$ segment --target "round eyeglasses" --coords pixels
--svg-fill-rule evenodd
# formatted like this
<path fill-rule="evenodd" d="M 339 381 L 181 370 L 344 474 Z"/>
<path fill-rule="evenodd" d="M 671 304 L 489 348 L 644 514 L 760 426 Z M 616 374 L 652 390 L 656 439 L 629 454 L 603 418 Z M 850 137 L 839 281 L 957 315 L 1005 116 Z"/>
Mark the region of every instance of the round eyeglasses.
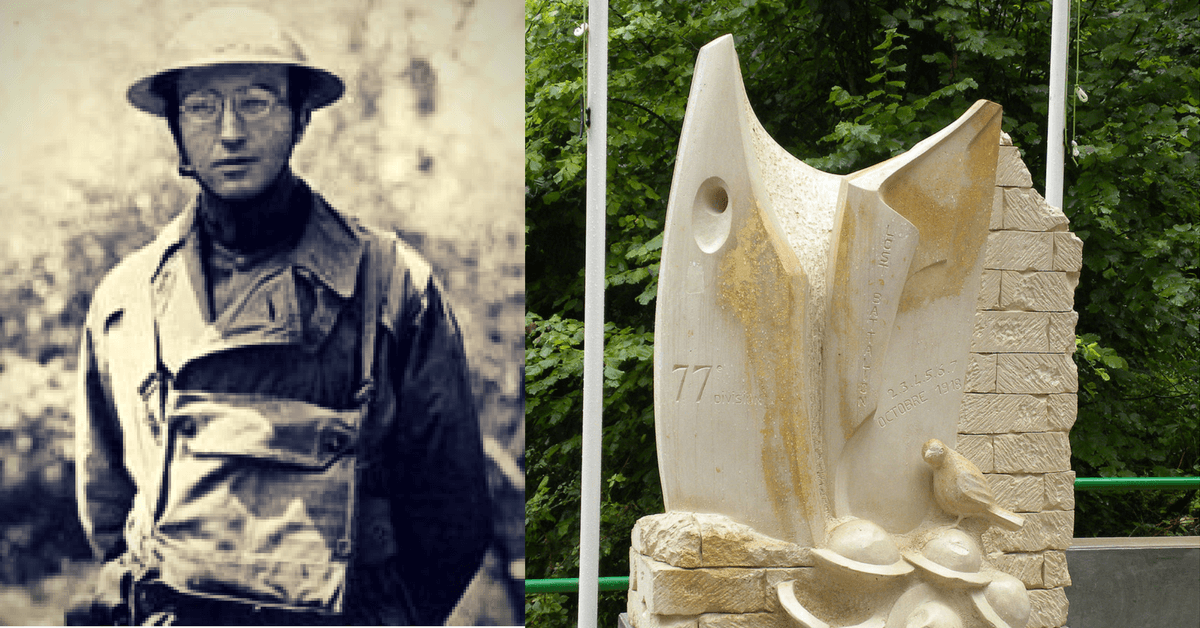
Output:
<path fill-rule="evenodd" d="M 237 89 L 232 96 L 233 109 L 241 119 L 247 122 L 254 122 L 265 118 L 272 113 L 280 101 L 280 97 L 266 88 L 250 86 Z M 182 117 L 185 121 L 196 124 L 207 124 L 216 121 L 223 111 L 226 98 L 213 90 L 190 93 L 184 98 L 179 108 Z"/>

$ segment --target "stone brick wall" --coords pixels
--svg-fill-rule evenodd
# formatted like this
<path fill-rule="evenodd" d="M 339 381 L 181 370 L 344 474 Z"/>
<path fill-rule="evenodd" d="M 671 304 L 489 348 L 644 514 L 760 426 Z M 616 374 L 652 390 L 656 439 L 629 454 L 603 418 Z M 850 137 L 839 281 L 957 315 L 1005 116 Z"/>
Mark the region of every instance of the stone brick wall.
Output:
<path fill-rule="evenodd" d="M 1025 517 L 1026 525 L 1016 533 L 993 528 L 982 536 L 990 564 L 1019 578 L 1030 591 L 1032 610 L 1028 628 L 1054 628 L 1066 624 L 1067 600 L 1063 587 L 1071 584 L 1064 555 L 1073 538 L 1074 472 L 1070 470 L 1069 429 L 1077 417 L 1077 372 L 1072 357 L 1077 313 L 1073 311 L 1073 296 L 1081 268 L 1082 241 L 1069 231 L 1067 218 L 1032 189 L 1031 175 L 1006 134 L 1000 148 L 995 194 L 963 404 L 960 411 L 957 450 L 976 464 L 987 477 L 1000 505 Z"/>

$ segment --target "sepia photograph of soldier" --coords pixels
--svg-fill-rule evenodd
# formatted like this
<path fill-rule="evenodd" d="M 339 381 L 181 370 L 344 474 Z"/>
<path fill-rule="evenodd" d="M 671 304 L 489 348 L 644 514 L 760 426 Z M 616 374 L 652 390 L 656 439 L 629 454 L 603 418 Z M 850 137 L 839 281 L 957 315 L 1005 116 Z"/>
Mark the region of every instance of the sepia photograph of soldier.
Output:
<path fill-rule="evenodd" d="M 0 519 L 2 622 L 78 625 L 408 625 L 523 624 L 523 244 L 522 149 L 523 14 L 517 2 L 450 1 L 435 7 L 403 0 L 232 4 L 150 0 L 57 6 L 3 0 L 5 90 L 0 92 L 0 211 L 11 227 L 0 255 L 0 454 L 0 508 L 15 504 Z M 55 147 L 19 128 L 31 105 L 13 101 L 31 92 L 56 109 L 93 105 L 109 113 L 113 97 L 128 109 L 90 127 L 95 137 L 72 134 L 64 145 L 104 156 L 78 169 L 18 165 L 47 158 Z M 67 74 L 103 74 L 106 94 L 73 101 L 78 87 L 20 90 L 62 67 Z M 70 58 L 101 24 L 142 39 L 95 59 Z M 44 61 L 41 35 L 56 30 L 61 65 Z M 33 493 L 47 496 L 39 507 L 20 506 Z"/>

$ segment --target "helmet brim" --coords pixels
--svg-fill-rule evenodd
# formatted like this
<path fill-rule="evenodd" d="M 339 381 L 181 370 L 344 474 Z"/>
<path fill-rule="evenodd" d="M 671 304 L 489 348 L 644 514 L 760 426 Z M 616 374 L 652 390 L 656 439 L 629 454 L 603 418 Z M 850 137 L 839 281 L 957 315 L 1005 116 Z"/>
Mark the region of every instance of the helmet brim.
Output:
<path fill-rule="evenodd" d="M 1010 624 L 1005 621 L 999 614 L 987 599 L 984 590 L 970 591 L 970 596 L 976 609 L 986 622 L 990 628 L 1011 628 Z"/>
<path fill-rule="evenodd" d="M 819 548 L 815 548 L 810 551 L 819 564 L 838 572 L 856 577 L 864 577 L 876 579 L 888 579 L 903 576 L 912 572 L 914 568 L 902 558 L 891 564 L 872 564 L 859 561 L 843 556 L 835 551 Z"/>
<path fill-rule="evenodd" d="M 290 62 L 286 63 L 280 61 L 278 56 L 266 55 L 259 57 L 248 55 L 241 58 L 231 60 L 228 56 L 194 60 L 184 66 L 174 67 L 143 77 L 131 85 L 126 94 L 131 105 L 140 110 L 159 117 L 167 117 L 167 101 L 155 92 L 153 83 L 161 77 L 191 69 L 225 65 L 260 64 L 281 65 L 296 68 L 306 72 L 308 76 L 308 93 L 304 104 L 312 111 L 331 105 L 345 94 L 345 85 L 341 78 L 329 71 L 306 64 Z"/>
<path fill-rule="evenodd" d="M 918 553 L 905 553 L 905 558 L 922 572 L 933 579 L 943 588 L 980 588 L 990 583 L 992 579 L 983 572 L 961 572 L 939 564 Z"/>

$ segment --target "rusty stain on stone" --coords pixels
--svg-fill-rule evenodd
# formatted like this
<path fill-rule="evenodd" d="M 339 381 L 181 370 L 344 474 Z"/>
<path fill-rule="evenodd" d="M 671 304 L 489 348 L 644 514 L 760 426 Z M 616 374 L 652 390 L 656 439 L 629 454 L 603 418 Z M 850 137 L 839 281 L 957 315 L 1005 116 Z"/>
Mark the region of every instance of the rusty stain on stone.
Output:
<path fill-rule="evenodd" d="M 900 169 L 880 186 L 879 192 L 885 203 L 912 223 L 919 231 L 921 239 L 900 303 L 899 312 L 905 312 L 936 300 L 961 294 L 987 239 L 999 146 L 1001 106 L 990 104 L 990 115 L 973 116 L 942 143 L 951 147 L 964 135 L 968 136 L 966 150 L 931 150 Z M 957 193 L 946 194 L 947 189 Z"/>
<path fill-rule="evenodd" d="M 811 514 L 813 505 L 804 479 L 812 465 L 812 449 L 809 442 L 810 422 L 801 390 L 803 386 L 799 376 L 804 340 L 796 321 L 803 321 L 805 304 L 802 288 L 807 282 L 800 268 L 788 273 L 779 255 L 780 238 L 769 237 L 757 203 L 734 236 L 719 269 L 719 302 L 736 315 L 745 333 L 747 355 L 751 372 L 760 394 L 767 400 L 762 431 L 764 446 L 762 457 L 765 484 L 778 520 L 788 527 L 789 537 L 796 537 L 796 516 L 787 509 L 795 501 L 804 513 Z M 789 477 L 784 476 L 780 469 L 787 469 Z"/>

